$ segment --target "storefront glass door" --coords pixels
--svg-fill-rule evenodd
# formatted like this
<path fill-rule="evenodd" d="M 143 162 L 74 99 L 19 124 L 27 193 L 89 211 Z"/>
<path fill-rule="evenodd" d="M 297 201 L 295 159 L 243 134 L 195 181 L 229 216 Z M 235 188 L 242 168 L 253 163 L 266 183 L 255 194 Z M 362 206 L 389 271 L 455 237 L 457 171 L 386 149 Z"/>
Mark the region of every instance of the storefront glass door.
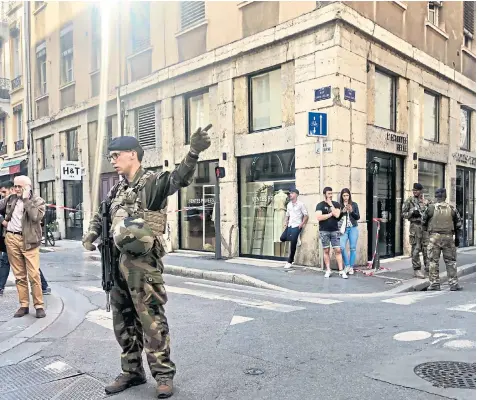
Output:
<path fill-rule="evenodd" d="M 456 173 L 456 206 L 462 219 L 462 226 L 463 224 L 462 234 L 460 242 L 461 247 L 475 246 L 474 228 L 475 222 L 474 208 L 475 202 L 475 170 L 463 168 L 457 168 Z"/>
<path fill-rule="evenodd" d="M 403 199 L 403 159 L 394 155 L 390 154 L 372 151 L 368 151 L 367 156 L 367 211 L 366 209 L 368 228 L 368 259 L 371 259 L 372 254 L 376 241 L 376 235 L 378 235 L 378 240 L 377 251 L 380 257 L 385 258 L 394 257 L 403 253 L 403 226 L 401 214 Z M 377 231 L 377 223 L 373 222 L 373 218 L 381 218 L 379 234 Z"/>
<path fill-rule="evenodd" d="M 64 181 L 64 203 L 67 208 L 65 211 L 66 239 L 81 240 L 83 233 L 83 190 L 81 181 Z"/>
<path fill-rule="evenodd" d="M 181 211 L 180 222 L 180 248 L 189 250 L 208 251 L 215 251 L 215 183 L 214 162 L 203 162 L 198 164 L 198 168 L 192 184 L 186 188 L 181 189 L 180 194 L 180 207 L 188 209 Z"/>

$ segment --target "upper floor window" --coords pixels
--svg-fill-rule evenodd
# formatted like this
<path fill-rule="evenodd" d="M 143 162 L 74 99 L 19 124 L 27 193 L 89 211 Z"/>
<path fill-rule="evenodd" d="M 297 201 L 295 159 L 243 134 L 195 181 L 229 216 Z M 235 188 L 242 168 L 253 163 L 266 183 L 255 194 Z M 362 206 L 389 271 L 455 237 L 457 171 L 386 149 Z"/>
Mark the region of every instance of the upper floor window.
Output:
<path fill-rule="evenodd" d="M 49 136 L 41 139 L 42 162 L 42 166 L 44 170 L 48 168 L 53 167 L 53 160 L 52 156 L 53 154 L 53 135 Z"/>
<path fill-rule="evenodd" d="M 45 95 L 47 92 L 47 87 L 46 68 L 47 64 L 46 63 L 46 41 L 37 46 L 36 50 L 37 70 L 37 83 L 38 95 Z"/>
<path fill-rule="evenodd" d="M 60 62 L 61 68 L 61 84 L 64 85 L 74 81 L 73 51 L 73 25 L 71 24 L 61 30 L 60 35 L 60 40 L 61 58 Z"/>
<path fill-rule="evenodd" d="M 195 25 L 199 22 L 205 19 L 205 1 L 180 1 L 181 13 L 181 30 L 186 29 Z"/>
<path fill-rule="evenodd" d="M 423 117 L 424 121 L 424 139 L 427 140 L 437 142 L 439 141 L 439 96 L 429 92 L 425 91 L 424 96 L 424 113 Z"/>
<path fill-rule="evenodd" d="M 13 77 L 16 78 L 22 75 L 21 60 L 21 48 L 20 33 L 18 32 L 16 36 L 12 38 L 13 56 Z"/>
<path fill-rule="evenodd" d="M 7 143 L 6 142 L 7 135 L 6 134 L 6 118 L 3 116 L 4 117 L 0 117 L 0 141 L 2 142 L 2 146 L 6 146 Z M 0 152 L 2 150 L 1 146 L 0 148 Z"/>
<path fill-rule="evenodd" d="M 144 1 L 142 2 L 135 2 L 131 5 L 130 12 L 130 23 L 131 45 L 132 53 L 137 53 L 150 47 L 150 1 Z"/>
<path fill-rule="evenodd" d="M 156 125 L 155 104 L 151 104 L 137 109 L 136 114 L 136 127 L 137 137 L 142 147 L 155 147 L 156 143 Z"/>
<path fill-rule="evenodd" d="M 472 41 L 474 40 L 475 32 L 475 1 L 464 1 L 463 23 L 464 31 L 464 44 L 466 48 L 472 49 Z"/>
<path fill-rule="evenodd" d="M 92 33 L 91 38 L 92 42 L 91 43 L 92 53 L 91 51 L 92 57 L 92 66 L 91 70 L 96 71 L 100 69 L 101 65 L 101 13 L 98 7 L 94 7 L 92 11 L 92 17 L 91 19 L 92 23 L 92 27 L 91 31 Z"/>
<path fill-rule="evenodd" d="M 466 150 L 470 150 L 471 138 L 471 110 L 463 107 L 461 107 L 460 112 L 460 145 L 461 149 Z"/>
<path fill-rule="evenodd" d="M 67 153 L 68 161 L 79 161 L 78 140 L 78 136 L 77 131 L 78 130 L 74 129 L 66 132 L 66 137 Z"/>
<path fill-rule="evenodd" d="M 439 25 L 439 10 L 442 5 L 442 1 L 429 1 L 428 4 L 428 21 L 434 25 L 437 26 Z"/>
<path fill-rule="evenodd" d="M 185 142 L 186 144 L 190 143 L 191 134 L 195 132 L 199 127 L 204 128 L 209 122 L 209 91 L 198 94 L 188 95 L 186 98 L 186 129 Z"/>
<path fill-rule="evenodd" d="M 251 104 L 250 115 L 250 131 L 258 131 L 272 128 L 281 127 L 282 123 L 281 100 L 281 69 L 275 70 L 250 77 L 249 82 Z"/>
<path fill-rule="evenodd" d="M 396 130 L 396 79 L 392 76 L 377 70 L 376 69 L 375 82 L 375 102 L 374 106 L 375 112 L 375 124 L 376 126 L 390 130 Z"/>
<path fill-rule="evenodd" d="M 17 140 L 15 141 L 19 141 L 23 140 L 23 113 L 22 106 L 21 104 L 13 108 L 14 117 L 16 126 L 17 136 Z"/>

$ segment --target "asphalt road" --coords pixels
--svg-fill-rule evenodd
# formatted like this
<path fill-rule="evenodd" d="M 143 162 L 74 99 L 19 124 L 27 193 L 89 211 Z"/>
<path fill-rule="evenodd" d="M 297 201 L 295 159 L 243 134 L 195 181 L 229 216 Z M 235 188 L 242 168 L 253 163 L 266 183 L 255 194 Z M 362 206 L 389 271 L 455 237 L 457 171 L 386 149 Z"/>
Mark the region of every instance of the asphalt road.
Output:
<path fill-rule="evenodd" d="M 309 295 L 301 296 L 215 282 L 166 276 L 169 301 L 166 308 L 170 326 L 172 343 L 172 357 L 177 366 L 175 399 L 186 400 L 285 399 L 289 400 L 342 399 L 410 399 L 475 398 L 475 389 L 449 389 L 437 388 L 415 374 L 414 367 L 428 361 L 459 361 L 475 363 L 475 310 L 476 291 L 474 274 L 461 279 L 465 291 L 451 293 L 445 285 L 442 292 L 432 293 L 423 292 L 384 296 Z M 102 385 L 115 377 L 120 371 L 120 351 L 113 335 L 110 316 L 104 311 L 104 295 L 100 288 L 98 264 L 71 254 L 42 254 L 42 268 L 55 294 L 63 299 L 63 313 L 52 325 L 22 345 L 32 349 L 24 364 L 53 360 L 50 370 L 67 372 L 69 366 L 80 372 L 63 381 L 63 387 L 37 383 L 20 396 L 20 387 L 29 385 L 11 366 L 0 367 L 0 390 L 3 380 L 10 379 L 10 392 L 0 391 L 0 399 L 33 398 L 33 393 L 44 393 L 42 399 L 51 399 L 55 392 L 59 399 L 76 399 L 88 392 L 87 399 L 102 398 Z M 112 399 L 148 399 L 154 396 L 154 382 L 149 374 L 148 384 L 128 390 Z M 90 386 L 76 384 L 73 394 L 58 395 L 64 386 L 81 378 Z M 0 357 L 0 366 L 5 364 L 5 354 Z"/>

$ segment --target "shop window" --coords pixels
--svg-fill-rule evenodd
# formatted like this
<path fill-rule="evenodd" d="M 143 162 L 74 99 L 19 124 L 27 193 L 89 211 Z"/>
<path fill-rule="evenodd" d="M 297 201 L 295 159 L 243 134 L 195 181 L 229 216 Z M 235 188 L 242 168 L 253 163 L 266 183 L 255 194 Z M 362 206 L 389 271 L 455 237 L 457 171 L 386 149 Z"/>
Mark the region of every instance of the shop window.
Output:
<path fill-rule="evenodd" d="M 186 29 L 191 27 L 197 24 L 205 19 L 205 1 L 180 1 L 181 15 L 181 30 Z"/>
<path fill-rule="evenodd" d="M 424 96 L 424 139 L 435 142 L 439 142 L 439 137 L 438 133 L 439 129 L 439 96 L 429 92 L 425 91 Z"/>
<path fill-rule="evenodd" d="M 207 91 L 199 94 L 194 94 L 186 96 L 186 107 L 185 111 L 186 115 L 185 140 L 185 144 L 189 144 L 191 135 L 200 127 L 204 128 L 209 122 L 209 94 L 208 89 Z"/>
<path fill-rule="evenodd" d="M 42 168 L 45 169 L 52 168 L 53 166 L 53 135 L 49 136 L 41 139 L 42 162 Z"/>
<path fill-rule="evenodd" d="M 467 109 L 468 108 L 461 107 L 460 112 L 460 145 L 461 149 L 466 150 L 470 150 L 471 138 L 471 110 Z"/>
<path fill-rule="evenodd" d="M 251 93 L 250 94 L 251 103 L 250 116 L 250 129 L 252 132 L 274 128 L 281 127 L 282 123 L 281 106 L 281 70 L 277 69 L 272 71 L 250 77 L 249 85 Z"/>
<path fill-rule="evenodd" d="M 396 79 L 392 76 L 376 70 L 375 83 L 375 125 L 382 128 L 395 131 L 396 127 Z"/>
<path fill-rule="evenodd" d="M 72 130 L 66 132 L 67 156 L 69 161 L 79 161 L 78 135 L 76 129 Z"/>
<path fill-rule="evenodd" d="M 437 163 L 429 161 L 419 160 L 418 173 L 418 181 L 424 186 L 423 192 L 425 197 L 429 199 L 434 200 L 435 196 L 435 190 L 445 186 L 444 178 L 445 170 L 445 164 Z"/>
<path fill-rule="evenodd" d="M 186 211 L 181 212 L 180 227 L 180 247 L 186 249 L 204 251 L 215 251 L 215 169 L 216 161 L 207 161 L 203 162 L 199 162 L 194 177 L 192 184 L 187 187 L 180 190 L 180 208 L 188 207 Z"/>
<path fill-rule="evenodd" d="M 239 199 L 240 221 L 240 254 L 268 258 L 273 257 L 283 258 L 286 254 L 286 249 L 279 239 L 283 229 L 289 190 L 295 186 L 295 152 L 292 150 L 281 152 L 260 154 L 239 159 Z"/>
<path fill-rule="evenodd" d="M 55 188 L 55 181 L 49 181 L 45 182 L 40 182 L 40 196 L 45 201 L 47 205 L 56 205 Z M 51 223 L 57 219 L 56 212 L 56 207 L 47 206 L 45 212 L 45 219 L 47 224 Z"/>
<path fill-rule="evenodd" d="M 136 113 L 136 128 L 137 136 L 141 146 L 146 147 L 155 147 L 156 141 L 156 135 L 155 133 L 156 125 L 155 106 L 156 105 L 152 104 L 139 108 Z"/>

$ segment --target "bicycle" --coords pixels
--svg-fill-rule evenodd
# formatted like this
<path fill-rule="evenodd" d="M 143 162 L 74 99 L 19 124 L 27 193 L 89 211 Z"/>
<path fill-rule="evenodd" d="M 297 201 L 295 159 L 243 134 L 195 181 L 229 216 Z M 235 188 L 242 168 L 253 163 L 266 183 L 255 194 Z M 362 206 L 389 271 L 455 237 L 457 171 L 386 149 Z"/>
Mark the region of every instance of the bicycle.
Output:
<path fill-rule="evenodd" d="M 46 230 L 44 227 L 43 232 L 42 242 L 46 247 L 48 244 L 49 243 L 51 247 L 54 247 L 55 245 L 55 240 L 53 234 L 48 225 L 46 225 Z M 45 238 L 45 234 L 46 232 L 46 236 Z"/>

